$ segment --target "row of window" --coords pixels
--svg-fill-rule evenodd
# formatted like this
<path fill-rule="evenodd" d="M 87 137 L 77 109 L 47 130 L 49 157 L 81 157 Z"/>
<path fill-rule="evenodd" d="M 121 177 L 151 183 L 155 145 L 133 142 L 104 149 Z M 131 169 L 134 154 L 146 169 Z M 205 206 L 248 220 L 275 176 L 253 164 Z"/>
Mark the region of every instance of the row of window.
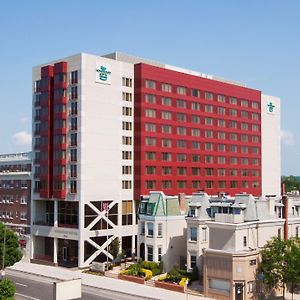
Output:
<path fill-rule="evenodd" d="M 0 203 L 6 204 L 4 203 L 13 204 L 14 202 L 18 202 L 19 196 L 17 195 L 0 195 Z M 27 204 L 27 197 L 24 195 L 20 197 L 20 204 Z"/>
<path fill-rule="evenodd" d="M 218 181 L 208 180 L 200 182 L 200 180 L 192 180 L 191 183 L 185 180 L 179 180 L 175 181 L 167 180 L 162 180 L 161 183 L 161 188 L 166 189 L 174 188 L 175 183 L 177 189 L 188 188 L 198 189 L 201 188 L 218 188 L 222 189 L 229 188 L 259 188 L 260 184 L 259 181 L 239 181 L 235 180 L 225 181 Z M 145 188 L 148 189 L 157 189 L 158 185 L 156 180 L 146 180 L 145 183 Z"/>
<path fill-rule="evenodd" d="M 145 227 L 145 223 L 146 222 L 142 221 L 140 223 L 140 234 L 142 235 L 146 235 L 147 237 L 151 237 L 155 236 L 158 237 L 162 237 L 163 228 L 163 224 L 162 223 L 158 223 L 155 227 L 153 222 L 147 222 Z M 147 229 L 146 227 L 147 225 Z"/>
<path fill-rule="evenodd" d="M 174 168 L 167 166 L 160 167 L 152 166 L 145 166 L 145 175 L 154 175 L 158 174 L 165 175 L 192 175 L 197 176 L 201 175 L 208 176 L 216 176 L 220 177 L 225 176 L 233 176 L 250 177 L 248 176 L 258 177 L 260 173 L 259 170 L 251 170 L 245 169 L 239 170 L 235 169 L 231 169 L 217 168 L 219 169 L 211 168 L 206 168 L 202 169 L 202 171 L 200 167 L 193 167 L 189 168 L 185 167 L 174 167 Z"/>
<path fill-rule="evenodd" d="M 0 218 L 5 219 L 13 219 L 15 215 L 15 219 L 16 218 L 18 218 L 18 212 L 16 211 L 14 215 L 14 212 L 12 211 L 0 211 Z M 27 212 L 25 211 L 21 211 L 20 214 L 20 220 L 27 220 Z"/>
<path fill-rule="evenodd" d="M 26 180 L 0 180 L 0 189 L 11 189 L 16 188 L 27 189 L 28 187 L 28 181 Z"/>
<path fill-rule="evenodd" d="M 203 98 L 207 100 L 215 100 L 220 103 L 226 103 L 226 102 L 233 105 L 238 105 L 245 107 L 251 107 L 255 109 L 259 109 L 260 107 L 260 103 L 256 101 L 254 101 L 243 99 L 238 99 L 235 97 L 230 97 L 223 95 L 217 95 L 211 92 L 205 92 L 201 91 L 198 89 L 191 89 L 181 86 L 172 87 L 172 84 L 163 83 L 161 84 L 160 85 L 160 90 L 164 92 L 171 93 L 177 93 L 178 95 L 195 97 L 199 98 Z M 145 83 L 145 87 L 149 89 L 155 89 L 153 90 L 159 89 L 159 85 L 156 81 L 152 80 L 147 80 L 146 78 Z"/>
<path fill-rule="evenodd" d="M 218 107 L 211 105 L 204 105 L 204 108 L 201 109 L 200 103 L 192 102 L 190 108 L 194 111 L 196 111 L 220 115 L 235 117 L 238 117 L 244 119 L 249 119 L 259 121 L 259 113 L 252 113 L 247 111 L 234 109 L 228 109 L 224 107 Z M 144 114 L 145 117 L 160 118 L 170 120 L 174 119 L 175 115 L 177 121 L 182 122 L 186 122 L 190 114 L 182 113 L 177 113 L 169 111 L 163 111 L 156 109 L 150 108 L 146 108 Z M 184 100 L 176 100 L 176 107 L 182 109 L 187 109 L 187 102 Z"/>
<path fill-rule="evenodd" d="M 11 165 L 7 164 L 9 165 L 0 165 L 0 172 L 24 172 L 29 171 L 31 170 L 31 166 L 30 164 L 26 164 L 14 165 L 16 164 Z"/>

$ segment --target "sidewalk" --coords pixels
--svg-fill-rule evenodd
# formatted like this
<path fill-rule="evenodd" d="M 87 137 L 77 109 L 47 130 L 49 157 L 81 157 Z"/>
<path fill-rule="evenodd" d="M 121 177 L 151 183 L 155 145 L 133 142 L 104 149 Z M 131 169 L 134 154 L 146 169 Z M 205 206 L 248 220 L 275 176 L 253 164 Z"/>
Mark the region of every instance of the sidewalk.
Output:
<path fill-rule="evenodd" d="M 71 270 L 59 267 L 55 267 L 35 264 L 23 262 L 18 262 L 13 266 L 8 268 L 8 269 L 25 273 L 48 277 L 59 280 L 69 280 L 81 278 L 82 280 L 82 285 L 101 289 L 117 291 L 123 293 L 144 297 L 149 297 L 149 299 L 170 300 L 187 300 L 185 299 L 194 300 L 209 300 L 209 298 L 200 297 L 166 290 L 162 289 L 134 283 L 120 280 L 112 278 L 101 276 L 92 275 L 83 273 L 79 270 Z"/>

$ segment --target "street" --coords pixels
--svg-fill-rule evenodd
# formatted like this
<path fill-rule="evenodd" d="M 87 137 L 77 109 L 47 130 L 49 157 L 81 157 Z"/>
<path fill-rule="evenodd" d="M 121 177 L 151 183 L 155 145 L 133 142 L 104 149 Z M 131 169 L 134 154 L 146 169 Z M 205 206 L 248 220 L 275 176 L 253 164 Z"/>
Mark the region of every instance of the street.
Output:
<path fill-rule="evenodd" d="M 16 286 L 15 300 L 53 300 L 53 286 L 52 284 L 54 280 L 50 278 L 41 277 L 34 275 L 17 272 L 10 270 L 6 272 L 6 277 L 10 278 L 14 282 Z M 137 300 L 143 298 L 131 295 L 123 294 L 119 292 L 94 288 L 90 287 L 82 286 L 82 300 Z"/>

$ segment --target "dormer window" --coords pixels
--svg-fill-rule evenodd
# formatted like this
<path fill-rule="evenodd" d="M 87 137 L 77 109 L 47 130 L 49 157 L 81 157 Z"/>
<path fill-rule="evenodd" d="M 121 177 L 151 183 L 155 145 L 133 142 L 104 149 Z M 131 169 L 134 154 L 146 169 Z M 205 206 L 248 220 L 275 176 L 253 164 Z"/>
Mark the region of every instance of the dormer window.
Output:
<path fill-rule="evenodd" d="M 188 217 L 196 217 L 197 215 L 197 211 L 195 207 L 191 207 L 189 208 Z"/>

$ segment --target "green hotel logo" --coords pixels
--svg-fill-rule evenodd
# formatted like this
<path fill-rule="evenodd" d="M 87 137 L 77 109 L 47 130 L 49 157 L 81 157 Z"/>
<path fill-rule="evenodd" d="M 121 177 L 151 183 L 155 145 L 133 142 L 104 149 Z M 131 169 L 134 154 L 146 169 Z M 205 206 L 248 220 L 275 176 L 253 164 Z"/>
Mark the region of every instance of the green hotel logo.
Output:
<path fill-rule="evenodd" d="M 108 75 L 111 75 L 111 72 L 107 70 L 107 68 L 103 66 L 101 66 L 100 69 L 96 69 L 96 72 L 100 73 L 99 74 L 99 79 L 102 81 L 107 81 L 108 79 Z"/>
<path fill-rule="evenodd" d="M 273 113 L 274 111 L 275 105 L 270 101 L 268 105 L 267 104 L 268 108 L 268 112 L 270 113 Z"/>

